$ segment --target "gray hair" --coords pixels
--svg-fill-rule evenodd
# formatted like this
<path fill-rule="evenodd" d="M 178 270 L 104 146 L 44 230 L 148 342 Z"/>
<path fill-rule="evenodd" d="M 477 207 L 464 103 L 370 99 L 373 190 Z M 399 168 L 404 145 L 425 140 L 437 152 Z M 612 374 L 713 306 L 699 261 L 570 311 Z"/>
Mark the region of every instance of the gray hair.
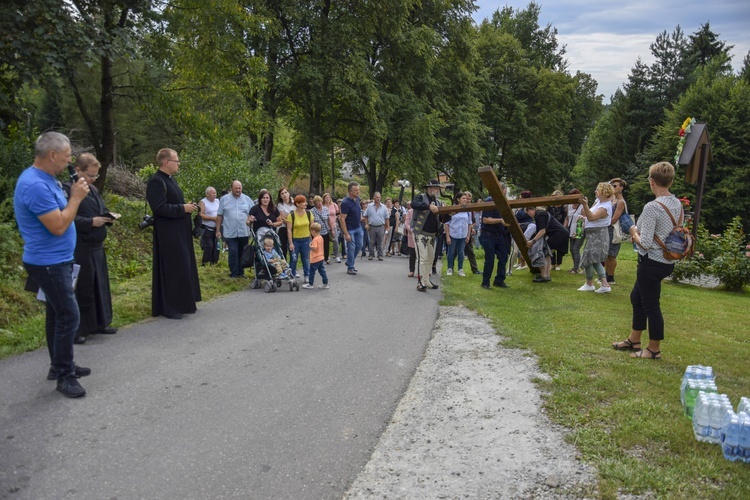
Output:
<path fill-rule="evenodd" d="M 35 156 L 39 158 L 43 158 L 49 155 L 51 151 L 60 152 L 67 148 L 71 148 L 71 144 L 69 138 L 63 134 L 50 131 L 52 132 L 45 132 L 38 137 L 35 143 Z"/>
<path fill-rule="evenodd" d="M 216 191 L 214 187 L 210 186 L 206 188 L 205 193 L 207 195 L 209 194 L 210 190 L 214 190 L 214 192 Z"/>

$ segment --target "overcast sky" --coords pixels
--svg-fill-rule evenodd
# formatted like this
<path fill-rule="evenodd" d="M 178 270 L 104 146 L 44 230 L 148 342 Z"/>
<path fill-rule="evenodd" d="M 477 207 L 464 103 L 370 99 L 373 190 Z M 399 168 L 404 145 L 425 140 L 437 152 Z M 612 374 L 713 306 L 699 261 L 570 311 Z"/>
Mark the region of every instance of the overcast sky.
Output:
<path fill-rule="evenodd" d="M 540 26 L 544 27 L 549 23 L 558 30 L 558 43 L 566 45 L 570 74 L 580 71 L 591 74 L 599 84 L 598 93 L 603 94 L 606 104 L 617 88 L 622 86 L 639 56 L 647 65 L 654 61 L 648 46 L 655 41 L 658 34 L 665 30 L 670 34 L 678 24 L 687 36 L 699 30 L 702 24 L 709 22 L 711 30 L 719 35 L 719 39 L 735 47 L 731 50 L 733 67 L 738 71 L 750 47 L 750 0 L 629 0 L 549 0 L 536 2 L 541 5 Z M 529 0 L 475 0 L 479 10 L 473 15 L 478 24 L 485 18 L 490 18 L 495 11 L 507 5 L 517 9 L 525 9 L 529 4 Z"/>

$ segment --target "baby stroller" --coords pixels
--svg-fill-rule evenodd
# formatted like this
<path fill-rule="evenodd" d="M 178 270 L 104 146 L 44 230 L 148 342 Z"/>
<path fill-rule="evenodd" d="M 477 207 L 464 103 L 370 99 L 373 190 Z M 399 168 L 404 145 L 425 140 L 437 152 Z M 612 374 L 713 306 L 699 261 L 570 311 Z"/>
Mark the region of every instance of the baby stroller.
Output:
<path fill-rule="evenodd" d="M 275 266 L 267 261 L 263 252 L 263 243 L 265 239 L 271 238 L 274 242 L 274 250 L 280 255 L 282 255 L 282 248 L 277 233 L 271 228 L 259 228 L 257 234 L 250 227 L 250 243 L 254 248 L 254 260 L 253 265 L 255 277 L 251 283 L 250 288 L 257 289 L 263 287 L 266 293 L 274 292 L 283 285 L 284 282 L 288 283 L 289 291 L 300 291 L 300 286 L 298 278 L 293 277 L 290 268 L 279 276 Z"/>

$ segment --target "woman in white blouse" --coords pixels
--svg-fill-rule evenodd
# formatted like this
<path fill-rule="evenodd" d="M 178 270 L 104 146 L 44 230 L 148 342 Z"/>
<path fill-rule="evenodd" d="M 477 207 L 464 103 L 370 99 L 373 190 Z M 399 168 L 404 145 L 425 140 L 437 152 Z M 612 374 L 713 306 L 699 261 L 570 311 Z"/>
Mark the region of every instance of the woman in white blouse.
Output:
<path fill-rule="evenodd" d="M 581 260 L 581 266 L 584 270 L 586 275 L 586 283 L 577 290 L 581 291 L 595 291 L 599 293 L 610 293 L 611 289 L 606 279 L 605 270 L 601 263 L 606 259 L 610 242 L 608 228 L 611 222 L 612 212 L 612 200 L 614 196 L 614 190 L 608 182 L 600 182 L 595 192 L 596 203 L 589 209 L 587 197 L 580 197 L 580 203 L 583 208 L 583 214 L 586 219 L 584 231 L 586 242 Z M 600 288 L 596 290 L 593 279 L 596 272 L 601 282 Z"/>
<path fill-rule="evenodd" d="M 657 238 L 664 242 L 674 227 L 672 216 L 676 222 L 681 220 L 683 214 L 681 202 L 669 191 L 675 176 L 675 168 L 669 162 L 660 162 L 649 167 L 649 185 L 657 199 L 646 204 L 636 226 L 631 227 L 630 234 L 638 248 L 638 261 L 636 281 L 630 296 L 632 307 L 632 329 L 627 339 L 612 344 L 613 348 L 620 350 L 632 350 L 631 357 L 646 359 L 661 359 L 660 343 L 664 337 L 664 321 L 660 306 L 661 282 L 674 270 L 674 262 L 666 259 L 662 247 L 657 243 Z M 648 327 L 649 342 L 647 348 L 641 349 L 642 332 Z"/>

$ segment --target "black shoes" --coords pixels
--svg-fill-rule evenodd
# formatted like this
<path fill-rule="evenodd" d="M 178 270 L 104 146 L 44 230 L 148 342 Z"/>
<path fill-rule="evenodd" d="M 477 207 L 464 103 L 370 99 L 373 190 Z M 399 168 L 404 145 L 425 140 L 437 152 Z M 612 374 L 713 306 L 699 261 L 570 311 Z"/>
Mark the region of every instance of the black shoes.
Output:
<path fill-rule="evenodd" d="M 500 282 L 502 283 L 493 283 L 493 286 L 500 288 L 509 288 L 509 284 L 508 286 L 505 282 Z"/>
<path fill-rule="evenodd" d="M 113 334 L 117 333 L 118 329 L 113 327 L 107 326 L 96 331 L 96 333 L 101 334 Z"/>
<path fill-rule="evenodd" d="M 434 290 L 439 288 L 439 285 L 437 285 L 433 283 L 430 280 L 429 284 L 430 282 L 430 288 Z"/>
<path fill-rule="evenodd" d="M 86 367 L 81 367 L 75 364 L 74 365 L 75 373 L 75 377 L 83 377 L 87 376 L 91 374 L 91 369 Z M 47 378 L 49 380 L 56 380 L 58 377 L 58 371 L 54 367 L 50 367 Z"/>
<path fill-rule="evenodd" d="M 487 283 L 482 283 L 481 286 L 483 289 L 490 290 L 491 288 L 491 286 Z"/>
<path fill-rule="evenodd" d="M 182 319 L 182 314 L 174 314 L 172 315 L 165 315 L 165 317 L 169 319 L 178 320 Z"/>
<path fill-rule="evenodd" d="M 356 275 L 357 273 L 357 271 L 356 270 L 352 268 L 347 270 L 347 274 L 352 275 Z"/>
<path fill-rule="evenodd" d="M 86 336 L 82 335 L 77 335 L 74 339 L 74 344 L 83 344 L 86 342 L 87 338 Z"/>
<path fill-rule="evenodd" d="M 426 292 L 427 288 L 426 286 L 419 284 L 418 284 L 416 288 L 418 292 L 419 291 L 422 292 Z"/>
<path fill-rule="evenodd" d="M 542 283 L 551 282 L 551 278 L 549 277 L 543 277 L 540 275 L 536 275 L 532 280 L 532 282 L 537 283 Z"/>
<path fill-rule="evenodd" d="M 67 377 L 63 379 L 58 381 L 57 384 L 56 390 L 60 392 L 65 396 L 71 398 L 76 398 L 80 397 L 85 396 L 86 392 L 84 388 L 81 386 L 76 377 Z"/>

